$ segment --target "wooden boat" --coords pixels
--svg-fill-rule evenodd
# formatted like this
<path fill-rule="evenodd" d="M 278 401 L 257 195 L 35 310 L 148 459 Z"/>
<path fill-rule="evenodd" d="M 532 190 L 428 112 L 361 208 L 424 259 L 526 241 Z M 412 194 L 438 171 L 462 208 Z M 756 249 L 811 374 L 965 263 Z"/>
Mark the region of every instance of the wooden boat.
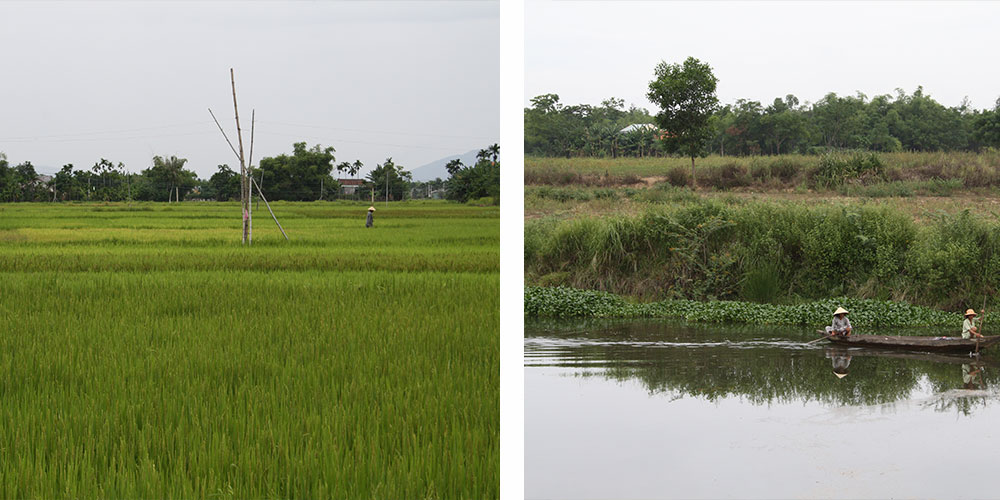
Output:
<path fill-rule="evenodd" d="M 1000 341 L 1000 335 L 992 336 L 987 336 L 981 339 L 965 339 L 958 337 L 895 336 L 879 335 L 867 335 L 853 334 L 847 337 L 839 336 L 832 336 L 827 339 L 835 345 L 851 347 L 868 347 L 933 352 L 968 353 L 977 351 L 977 342 L 979 352 L 993 345 Z M 817 331 L 822 336 L 826 336 L 825 331 Z"/>

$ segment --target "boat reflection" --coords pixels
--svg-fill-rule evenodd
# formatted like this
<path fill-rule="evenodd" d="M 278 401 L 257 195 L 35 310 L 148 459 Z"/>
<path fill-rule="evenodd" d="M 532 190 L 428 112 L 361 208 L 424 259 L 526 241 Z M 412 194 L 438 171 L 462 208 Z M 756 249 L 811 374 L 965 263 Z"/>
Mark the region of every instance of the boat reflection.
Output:
<path fill-rule="evenodd" d="M 937 411 L 949 411 L 954 410 L 969 416 L 974 408 L 986 406 L 991 393 L 987 391 L 985 376 L 987 368 L 994 368 L 1000 365 L 996 360 L 980 356 L 958 355 L 892 351 L 875 349 L 834 347 L 827 347 L 824 354 L 826 358 L 831 360 L 835 374 L 839 378 L 845 377 L 853 357 L 881 358 L 929 362 L 930 366 L 959 365 L 960 378 L 931 377 L 928 370 L 926 374 L 928 381 L 935 390 L 933 396 L 923 402 L 922 406 L 932 408 Z"/>

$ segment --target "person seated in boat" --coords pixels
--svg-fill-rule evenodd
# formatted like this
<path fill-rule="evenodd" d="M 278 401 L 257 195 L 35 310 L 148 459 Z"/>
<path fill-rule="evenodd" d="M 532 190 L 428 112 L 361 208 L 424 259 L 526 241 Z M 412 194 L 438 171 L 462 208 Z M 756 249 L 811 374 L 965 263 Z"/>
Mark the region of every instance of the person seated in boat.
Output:
<path fill-rule="evenodd" d="M 974 310 L 970 308 L 965 312 L 965 319 L 963 323 L 962 338 L 967 339 L 972 337 L 983 338 L 983 336 L 978 331 L 976 324 L 977 315 Z"/>
<path fill-rule="evenodd" d="M 839 307 L 834 313 L 832 325 L 826 327 L 826 335 L 835 335 L 848 336 L 851 334 L 852 328 L 850 321 L 847 317 L 848 311 L 842 307 Z"/>

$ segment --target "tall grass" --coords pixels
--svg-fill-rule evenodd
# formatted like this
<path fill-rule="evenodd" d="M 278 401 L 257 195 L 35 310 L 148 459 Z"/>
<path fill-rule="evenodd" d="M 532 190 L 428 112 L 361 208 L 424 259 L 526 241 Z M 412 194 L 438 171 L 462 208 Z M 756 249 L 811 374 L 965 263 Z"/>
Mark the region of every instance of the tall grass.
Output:
<path fill-rule="evenodd" d="M 701 199 L 687 203 L 649 206 L 637 215 L 529 220 L 525 227 L 525 272 L 529 284 L 560 285 L 602 290 L 645 298 L 734 299 L 773 302 L 813 299 L 842 295 L 899 300 L 947 309 L 980 306 L 984 296 L 992 297 L 1000 286 L 1000 223 L 966 212 L 932 216 L 918 225 L 908 214 L 888 206 L 841 206 L 743 201 L 727 203 Z"/>
<path fill-rule="evenodd" d="M 0 497 L 356 498 L 486 498 L 499 496 L 499 292 L 497 211 L 444 204 L 398 207 L 418 216 L 394 218 L 391 210 L 379 209 L 375 229 L 364 229 L 364 207 L 304 203 L 283 205 L 282 223 L 293 239 L 288 245 L 258 218 L 253 248 L 240 248 L 238 206 L 225 212 L 212 205 L 152 206 L 150 211 L 107 210 L 92 218 L 93 206 L 0 205 L 0 332 L 0 420 Z M 158 229 L 129 229 L 138 222 Z"/>
<path fill-rule="evenodd" d="M 835 153 L 823 155 L 804 155 L 794 154 L 773 156 L 729 157 L 711 155 L 696 162 L 697 181 L 700 187 L 724 190 L 751 187 L 759 189 L 784 189 L 801 186 L 812 189 L 835 190 L 845 184 L 858 186 L 889 182 L 957 181 L 965 188 L 1000 187 L 1000 150 L 988 150 L 982 153 L 961 152 Z M 610 186 L 634 183 L 641 178 L 657 177 L 675 185 L 684 185 L 689 182 L 690 160 L 686 158 L 552 158 L 526 157 L 525 162 L 525 184 Z"/>

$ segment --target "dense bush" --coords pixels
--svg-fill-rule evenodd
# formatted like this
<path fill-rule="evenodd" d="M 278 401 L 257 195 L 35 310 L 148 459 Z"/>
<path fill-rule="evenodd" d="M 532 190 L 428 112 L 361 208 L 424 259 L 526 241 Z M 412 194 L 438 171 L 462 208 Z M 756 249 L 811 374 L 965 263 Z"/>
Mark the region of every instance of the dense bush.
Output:
<path fill-rule="evenodd" d="M 676 187 L 680 187 L 688 185 L 690 182 L 690 176 L 687 168 L 680 166 L 671 167 L 667 172 L 667 182 Z"/>
<path fill-rule="evenodd" d="M 941 215 L 918 227 L 907 214 L 887 207 L 838 207 L 758 202 L 724 202 L 696 199 L 677 204 L 653 204 L 639 215 L 561 220 L 544 219 L 525 222 L 525 271 L 529 283 L 539 283 L 546 274 L 561 273 L 558 283 L 648 298 L 743 299 L 768 302 L 846 295 L 885 299 L 905 299 L 918 304 L 950 309 L 979 305 L 984 295 L 992 296 L 1000 287 L 1000 226 L 969 214 Z"/>

